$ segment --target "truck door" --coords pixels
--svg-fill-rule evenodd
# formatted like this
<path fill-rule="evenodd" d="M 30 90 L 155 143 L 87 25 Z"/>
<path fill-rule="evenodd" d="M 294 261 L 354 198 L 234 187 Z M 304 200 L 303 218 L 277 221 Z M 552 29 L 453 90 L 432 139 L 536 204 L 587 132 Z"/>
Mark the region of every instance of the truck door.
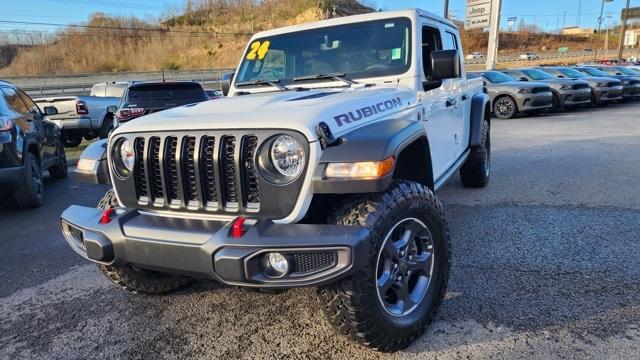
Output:
<path fill-rule="evenodd" d="M 460 78 L 450 79 L 450 86 L 454 89 L 450 101 L 453 105 L 451 106 L 453 131 L 450 135 L 453 142 L 454 159 L 458 159 L 468 147 L 469 139 L 470 119 L 469 118 L 471 99 L 469 99 L 466 77 L 464 75 L 464 64 L 460 59 L 462 72 Z M 462 52 L 456 32 L 445 28 L 443 39 L 443 50 L 458 50 L 460 57 Z"/>
<path fill-rule="evenodd" d="M 444 80 L 441 86 L 435 89 L 418 92 L 418 99 L 421 105 L 422 120 L 424 124 L 430 147 L 434 181 L 438 180 L 449 168 L 454 163 L 453 120 L 453 107 L 450 101 L 455 93 L 452 87 L 453 82 L 449 80 Z M 423 73 L 422 81 L 429 81 L 431 77 L 431 66 L 430 55 L 433 51 L 442 50 L 442 41 L 441 32 L 436 24 L 431 24 L 424 21 L 421 36 L 421 53 Z"/>

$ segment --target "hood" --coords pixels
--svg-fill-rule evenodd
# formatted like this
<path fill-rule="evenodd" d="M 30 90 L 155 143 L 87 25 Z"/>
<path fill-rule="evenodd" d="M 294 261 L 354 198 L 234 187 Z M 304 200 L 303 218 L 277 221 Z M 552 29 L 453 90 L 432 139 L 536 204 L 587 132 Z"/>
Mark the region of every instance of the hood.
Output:
<path fill-rule="evenodd" d="M 611 77 L 603 77 L 589 76 L 588 76 L 580 78 L 575 80 L 580 80 L 588 82 L 590 85 L 594 85 L 594 86 L 599 83 L 607 83 L 616 81 L 617 80 Z"/>
<path fill-rule="evenodd" d="M 559 88 L 564 85 L 586 84 L 589 84 L 585 81 L 575 79 L 559 78 L 551 78 L 553 79 L 539 80 L 539 81 L 549 85 L 550 86 L 555 88 Z"/>
<path fill-rule="evenodd" d="M 317 140 L 316 127 L 321 121 L 327 123 L 336 137 L 357 128 L 387 118 L 405 110 L 416 102 L 412 92 L 405 88 L 372 88 L 332 88 L 304 91 L 279 91 L 231 97 L 187 105 L 147 115 L 128 122 L 115 130 L 114 135 L 123 133 L 165 131 L 222 129 L 288 129 L 300 131 L 311 141 Z"/>
<path fill-rule="evenodd" d="M 540 87 L 548 88 L 549 85 L 541 82 L 521 81 L 511 81 L 509 82 L 497 83 L 493 83 L 487 82 L 487 87 L 491 88 L 495 87 L 496 88 L 515 88 L 519 89 L 526 88 L 526 89 L 533 88 L 542 88 Z"/>

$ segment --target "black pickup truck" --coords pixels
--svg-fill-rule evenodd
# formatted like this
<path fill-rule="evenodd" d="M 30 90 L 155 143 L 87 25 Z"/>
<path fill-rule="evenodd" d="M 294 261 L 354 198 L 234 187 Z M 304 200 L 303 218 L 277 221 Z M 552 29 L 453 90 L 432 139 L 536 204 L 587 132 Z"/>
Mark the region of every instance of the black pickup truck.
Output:
<path fill-rule="evenodd" d="M 45 115 L 55 115 L 58 110 L 54 107 L 44 107 L 44 114 L 30 97 L 13 84 L 0 80 L 0 192 L 11 192 L 16 203 L 21 208 L 39 207 L 42 203 L 43 189 L 42 172 L 48 170 L 51 178 L 63 178 L 67 176 L 67 164 L 64 149 L 60 139 L 60 131 L 58 127 L 45 119 Z"/>

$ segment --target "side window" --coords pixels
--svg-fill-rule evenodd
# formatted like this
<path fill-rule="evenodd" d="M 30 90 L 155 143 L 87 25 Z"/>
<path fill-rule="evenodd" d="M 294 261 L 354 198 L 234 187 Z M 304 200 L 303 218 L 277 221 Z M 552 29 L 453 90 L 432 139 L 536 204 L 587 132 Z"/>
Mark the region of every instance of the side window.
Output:
<path fill-rule="evenodd" d="M 431 59 L 430 54 L 434 51 L 442 50 L 442 43 L 439 30 L 435 28 L 424 26 L 422 30 L 422 50 L 423 72 L 425 80 L 430 80 L 432 71 L 431 66 Z"/>
<path fill-rule="evenodd" d="M 452 33 L 447 31 L 445 34 L 444 39 L 444 50 L 459 50 L 456 35 Z"/>
<path fill-rule="evenodd" d="M 4 97 L 3 92 L 2 93 L 3 88 L 0 88 L 0 116 L 11 116 L 12 112 L 9 108 Z"/>
<path fill-rule="evenodd" d="M 28 114 L 29 110 L 24 102 L 20 98 L 19 96 L 13 88 L 3 88 L 2 90 L 5 96 L 5 99 L 10 109 L 15 112 L 21 114 Z"/>
<path fill-rule="evenodd" d="M 41 112 L 39 108 L 35 102 L 25 93 L 22 90 L 18 89 L 17 91 L 20 97 L 27 106 L 30 112 L 38 114 L 42 113 Z"/>

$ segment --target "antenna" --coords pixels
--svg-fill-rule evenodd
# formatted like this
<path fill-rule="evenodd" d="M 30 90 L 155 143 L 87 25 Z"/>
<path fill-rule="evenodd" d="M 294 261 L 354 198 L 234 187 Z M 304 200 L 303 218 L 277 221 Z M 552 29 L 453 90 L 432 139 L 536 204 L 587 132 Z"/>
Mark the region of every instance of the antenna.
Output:
<path fill-rule="evenodd" d="M 162 78 L 162 82 L 165 82 L 165 80 L 164 67 L 161 68 Z"/>

